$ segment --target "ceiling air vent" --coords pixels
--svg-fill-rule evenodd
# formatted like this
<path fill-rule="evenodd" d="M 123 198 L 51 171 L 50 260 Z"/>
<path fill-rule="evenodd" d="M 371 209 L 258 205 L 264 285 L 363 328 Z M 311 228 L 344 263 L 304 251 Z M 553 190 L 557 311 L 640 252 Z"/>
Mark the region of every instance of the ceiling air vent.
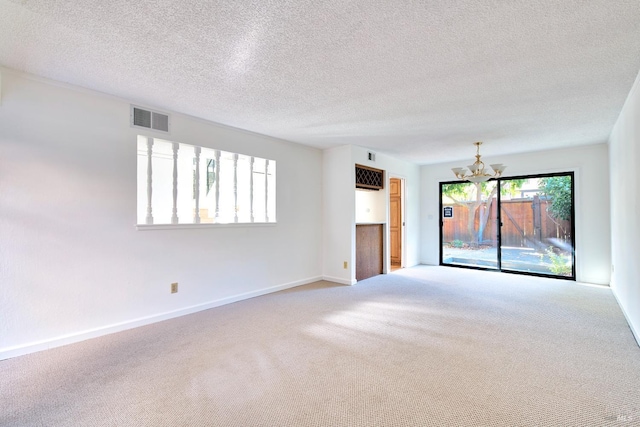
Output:
<path fill-rule="evenodd" d="M 154 111 L 144 109 L 139 107 L 131 106 L 131 124 L 136 127 L 140 127 L 169 133 L 169 116 L 166 114 Z"/>

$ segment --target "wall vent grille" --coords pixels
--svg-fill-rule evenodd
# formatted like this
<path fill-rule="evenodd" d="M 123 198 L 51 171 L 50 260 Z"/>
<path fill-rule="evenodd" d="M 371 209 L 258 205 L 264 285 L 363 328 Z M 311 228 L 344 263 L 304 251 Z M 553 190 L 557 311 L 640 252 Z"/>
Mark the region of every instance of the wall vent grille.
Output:
<path fill-rule="evenodd" d="M 131 125 L 137 127 L 145 128 L 163 132 L 169 132 L 169 118 L 168 114 L 162 113 L 155 111 L 149 110 L 134 106 L 131 106 Z"/>

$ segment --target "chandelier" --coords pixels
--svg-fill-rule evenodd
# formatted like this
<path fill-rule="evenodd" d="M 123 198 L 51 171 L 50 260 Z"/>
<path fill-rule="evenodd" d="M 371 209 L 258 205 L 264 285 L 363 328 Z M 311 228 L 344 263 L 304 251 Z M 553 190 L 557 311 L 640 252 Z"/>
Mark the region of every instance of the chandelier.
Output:
<path fill-rule="evenodd" d="M 467 172 L 465 168 L 461 167 L 452 168 L 452 170 L 458 179 L 465 180 L 475 183 L 484 182 L 492 178 L 501 176 L 506 167 L 502 164 L 491 164 L 490 167 L 494 171 L 493 175 L 485 172 L 485 164 L 480 160 L 481 156 L 479 153 L 479 149 L 482 142 L 475 142 L 474 144 L 477 148 L 476 161 L 471 165 L 467 166 L 471 173 L 466 175 Z"/>

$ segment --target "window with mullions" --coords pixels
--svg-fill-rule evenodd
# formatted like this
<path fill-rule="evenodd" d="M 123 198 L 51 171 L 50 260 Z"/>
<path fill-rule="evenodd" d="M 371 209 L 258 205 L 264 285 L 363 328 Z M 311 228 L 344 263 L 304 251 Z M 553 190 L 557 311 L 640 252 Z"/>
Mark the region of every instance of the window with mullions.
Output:
<path fill-rule="evenodd" d="M 563 173 L 502 178 L 481 183 L 459 182 L 440 183 L 441 207 L 441 264 L 550 276 L 575 280 L 574 225 L 574 173 Z"/>
<path fill-rule="evenodd" d="M 142 136 L 138 136 L 137 146 L 137 225 L 268 223 L 276 222 L 275 188 L 276 164 L 273 160 Z"/>

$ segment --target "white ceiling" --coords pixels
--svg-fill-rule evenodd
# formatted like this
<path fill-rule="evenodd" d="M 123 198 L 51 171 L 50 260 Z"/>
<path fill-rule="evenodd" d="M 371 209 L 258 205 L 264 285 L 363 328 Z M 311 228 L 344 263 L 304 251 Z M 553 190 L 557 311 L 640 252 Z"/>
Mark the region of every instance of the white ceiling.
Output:
<path fill-rule="evenodd" d="M 387 0 L 206 0 L 0 0 L 0 65 L 118 96 L 150 107 L 174 111 L 316 147 L 356 144 L 421 164 L 473 158 L 475 140 L 485 141 L 481 151 L 484 156 L 605 142 L 640 69 L 640 1 L 636 0 Z"/>

